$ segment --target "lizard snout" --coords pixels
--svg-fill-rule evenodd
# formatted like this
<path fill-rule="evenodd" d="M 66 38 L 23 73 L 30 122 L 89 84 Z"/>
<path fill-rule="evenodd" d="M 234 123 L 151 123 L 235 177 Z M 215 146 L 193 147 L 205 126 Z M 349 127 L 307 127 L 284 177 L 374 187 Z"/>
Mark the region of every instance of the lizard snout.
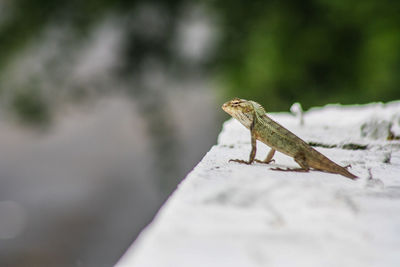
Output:
<path fill-rule="evenodd" d="M 229 102 L 227 102 L 223 104 L 221 108 L 225 111 L 227 112 L 227 110 L 229 106 Z"/>

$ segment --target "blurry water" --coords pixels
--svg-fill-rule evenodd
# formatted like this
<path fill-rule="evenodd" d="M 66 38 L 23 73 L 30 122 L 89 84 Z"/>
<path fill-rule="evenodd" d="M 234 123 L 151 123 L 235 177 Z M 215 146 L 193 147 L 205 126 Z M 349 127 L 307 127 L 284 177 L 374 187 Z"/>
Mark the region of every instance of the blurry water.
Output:
<path fill-rule="evenodd" d="M 212 146 L 220 129 L 219 108 L 214 91 L 210 89 L 208 76 L 203 67 L 212 52 L 213 32 L 209 19 L 200 9 L 190 6 L 184 7 L 175 25 L 164 9 L 152 4 L 143 4 L 122 14 L 111 12 L 90 29 L 83 38 L 68 20 L 49 24 L 13 57 L 0 74 L 0 266 L 110 266 L 115 263 L 144 227 L 153 217 L 158 209 L 179 182 Z"/>
<path fill-rule="evenodd" d="M 72 265 L 97 266 L 110 265 L 117 260 L 143 227 L 149 222 L 167 195 L 169 189 L 160 187 L 169 180 L 175 185 L 214 143 L 216 133 L 214 107 L 210 96 L 193 91 L 193 95 L 180 94 L 172 97 L 165 103 L 171 106 L 169 117 L 174 125 L 174 133 L 177 144 L 177 165 L 165 175 L 156 161 L 171 155 L 156 155 L 152 145 L 153 141 L 148 134 L 148 124 L 135 109 L 139 106 L 134 101 L 120 96 L 109 96 L 95 101 L 89 106 L 70 106 L 59 113 L 55 124 L 49 131 L 41 132 L 27 129 L 4 119 L 0 121 L 0 243 L 0 261 L 2 266 L 57 265 L 61 264 Z M 174 105 L 180 103 L 179 108 Z"/>

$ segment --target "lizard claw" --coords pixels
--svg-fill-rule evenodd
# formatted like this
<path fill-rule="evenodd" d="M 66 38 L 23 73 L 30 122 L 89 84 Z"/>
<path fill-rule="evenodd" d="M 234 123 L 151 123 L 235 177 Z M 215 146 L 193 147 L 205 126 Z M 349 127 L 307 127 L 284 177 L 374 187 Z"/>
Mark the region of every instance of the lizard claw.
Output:
<path fill-rule="evenodd" d="M 306 172 L 310 171 L 308 169 L 298 168 L 292 169 L 288 168 L 284 169 L 278 167 L 276 168 L 272 168 L 269 170 L 279 171 L 294 172 Z"/>
<path fill-rule="evenodd" d="M 230 161 L 244 164 L 250 165 L 251 163 L 251 162 L 243 160 L 237 159 L 231 159 L 227 162 L 232 162 Z"/>
<path fill-rule="evenodd" d="M 276 161 L 274 159 L 267 161 L 263 161 L 256 159 L 255 160 L 256 162 L 264 164 L 268 164 L 274 162 Z"/>

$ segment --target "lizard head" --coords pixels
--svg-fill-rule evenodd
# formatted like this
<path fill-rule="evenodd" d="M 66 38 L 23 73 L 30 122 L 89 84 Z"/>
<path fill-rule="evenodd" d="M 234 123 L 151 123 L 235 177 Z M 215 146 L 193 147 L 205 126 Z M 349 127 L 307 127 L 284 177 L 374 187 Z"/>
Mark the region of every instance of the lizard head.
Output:
<path fill-rule="evenodd" d="M 222 109 L 236 119 L 241 123 L 247 128 L 249 128 L 252 123 L 254 115 L 254 107 L 251 101 L 246 100 L 238 98 L 235 98 L 227 102 L 222 105 Z"/>

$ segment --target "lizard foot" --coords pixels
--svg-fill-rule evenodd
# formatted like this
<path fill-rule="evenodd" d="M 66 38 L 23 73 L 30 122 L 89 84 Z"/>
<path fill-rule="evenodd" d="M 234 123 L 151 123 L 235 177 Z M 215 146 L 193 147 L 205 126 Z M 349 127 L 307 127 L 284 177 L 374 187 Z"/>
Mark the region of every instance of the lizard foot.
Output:
<path fill-rule="evenodd" d="M 274 162 L 276 161 L 274 159 L 267 161 L 263 161 L 256 159 L 254 160 L 259 163 L 268 164 Z"/>
<path fill-rule="evenodd" d="M 232 162 L 230 161 L 235 162 L 249 165 L 253 162 L 237 159 L 231 159 L 227 162 Z"/>
<path fill-rule="evenodd" d="M 284 169 L 280 168 L 272 168 L 269 170 L 279 171 L 294 172 L 307 172 L 310 170 L 308 169 L 300 168 L 296 168 L 292 169 L 288 168 Z"/>

